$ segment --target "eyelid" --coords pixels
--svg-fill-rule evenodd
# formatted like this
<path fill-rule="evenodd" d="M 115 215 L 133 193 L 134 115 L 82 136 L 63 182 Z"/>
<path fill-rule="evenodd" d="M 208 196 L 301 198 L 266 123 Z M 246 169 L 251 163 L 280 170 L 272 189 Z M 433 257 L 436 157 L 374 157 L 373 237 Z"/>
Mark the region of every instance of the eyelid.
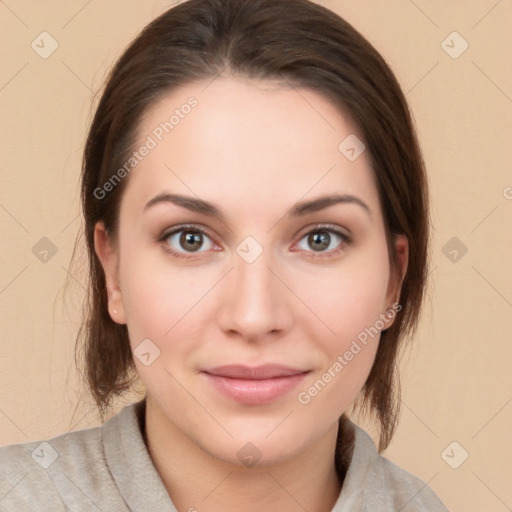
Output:
<path fill-rule="evenodd" d="M 351 238 L 352 236 L 350 232 L 347 228 L 342 227 L 335 224 L 325 223 L 313 223 L 300 230 L 296 236 L 300 236 L 300 240 L 306 235 L 312 232 L 324 230 L 339 233 L 347 238 Z"/>
<path fill-rule="evenodd" d="M 163 231 L 160 237 L 160 241 L 165 240 L 170 236 L 178 232 L 187 230 L 192 231 L 196 231 L 200 232 L 204 234 L 213 240 L 214 238 L 210 232 L 207 228 L 197 224 L 184 224 L 182 225 L 177 225 L 173 227 Z"/>

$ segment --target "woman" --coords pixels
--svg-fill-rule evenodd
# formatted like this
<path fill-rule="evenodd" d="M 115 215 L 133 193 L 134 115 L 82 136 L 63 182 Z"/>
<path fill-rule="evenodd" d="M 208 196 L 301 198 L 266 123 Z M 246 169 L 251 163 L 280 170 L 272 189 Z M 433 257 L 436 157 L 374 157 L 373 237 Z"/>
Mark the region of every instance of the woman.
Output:
<path fill-rule="evenodd" d="M 295 511 L 440 511 L 446 509 L 426 484 L 380 456 L 395 431 L 398 409 L 396 358 L 401 342 L 417 325 L 427 275 L 428 207 L 425 171 L 409 111 L 396 79 L 376 50 L 342 18 L 307 0 L 189 0 L 152 21 L 124 53 L 111 72 L 91 126 L 84 154 L 82 198 L 90 266 L 90 297 L 79 338 L 87 383 L 104 419 L 114 399 L 141 381 L 147 391 L 144 399 L 127 407 L 100 427 L 65 434 L 47 441 L 2 447 L 0 509 L 9 510 Z M 379 452 L 368 435 L 348 418 L 347 410 L 353 405 L 373 412 L 380 426 Z"/>

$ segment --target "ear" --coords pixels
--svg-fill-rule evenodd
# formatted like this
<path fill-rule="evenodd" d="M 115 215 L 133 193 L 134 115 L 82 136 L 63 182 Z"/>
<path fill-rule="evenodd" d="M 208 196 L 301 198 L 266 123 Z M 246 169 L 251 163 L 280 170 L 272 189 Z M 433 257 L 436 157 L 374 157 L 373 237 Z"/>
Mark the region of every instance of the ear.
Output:
<path fill-rule="evenodd" d="M 108 305 L 109 313 L 113 321 L 119 324 L 126 324 L 126 320 L 121 289 L 119 285 L 119 253 L 118 249 L 112 241 L 106 230 L 104 223 L 100 221 L 95 225 L 94 236 L 94 241 L 95 251 L 99 259 L 104 270 L 108 297 Z"/>
<path fill-rule="evenodd" d="M 386 296 L 386 309 L 388 310 L 392 308 L 392 306 L 398 302 L 400 295 L 402 283 L 407 271 L 409 256 L 409 245 L 406 235 L 401 234 L 397 235 L 394 235 L 394 241 L 398 264 L 398 269 L 391 269 L 389 279 L 388 288 Z"/>

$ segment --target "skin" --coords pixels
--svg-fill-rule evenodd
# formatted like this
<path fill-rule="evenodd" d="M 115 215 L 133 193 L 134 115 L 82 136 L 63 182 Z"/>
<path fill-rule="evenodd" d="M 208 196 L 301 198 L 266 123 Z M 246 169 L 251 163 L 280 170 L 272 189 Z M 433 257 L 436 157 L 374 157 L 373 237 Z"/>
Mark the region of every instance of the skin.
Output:
<path fill-rule="evenodd" d="M 306 390 L 350 348 L 351 342 L 394 304 L 407 266 L 408 244 L 403 236 L 395 237 L 402 275 L 390 272 L 383 217 L 367 151 L 351 163 L 338 149 L 340 142 L 358 129 L 324 97 L 308 89 L 293 89 L 283 84 L 222 76 L 210 83 L 195 83 L 170 93 L 151 106 L 141 123 L 136 147 L 192 95 L 200 104 L 133 169 L 121 201 L 118 240 L 110 240 L 101 222 L 95 229 L 96 251 L 106 273 L 110 315 L 115 322 L 127 325 L 133 350 L 146 338 L 159 348 L 161 354 L 147 367 L 135 356 L 137 370 L 148 391 L 146 429 L 149 452 L 175 505 L 180 510 L 330 511 L 341 490 L 333 460 L 339 417 L 355 399 L 371 369 L 380 336 L 373 338 L 306 406 L 298 402 L 297 393 Z M 295 390 L 267 405 L 245 405 L 234 401 L 214 389 L 199 370 L 229 363 L 255 365 L 276 362 L 311 371 Z M 295 203 L 335 192 L 355 195 L 370 207 L 370 214 L 358 204 L 344 202 L 296 219 L 286 215 Z M 162 192 L 181 194 L 212 202 L 225 214 L 223 221 L 165 202 L 144 210 L 145 203 Z M 158 242 L 161 234 L 186 222 L 201 226 L 209 232 L 198 252 L 180 244 L 179 234 Z M 350 246 L 332 233 L 328 247 L 316 252 L 306 235 L 323 222 L 354 238 Z M 254 238 L 264 251 L 253 263 L 247 263 L 235 250 L 248 235 Z M 249 441 L 262 453 L 256 467 L 246 467 L 236 454 Z M 164 250 L 168 246 L 191 258 L 179 258 Z"/>

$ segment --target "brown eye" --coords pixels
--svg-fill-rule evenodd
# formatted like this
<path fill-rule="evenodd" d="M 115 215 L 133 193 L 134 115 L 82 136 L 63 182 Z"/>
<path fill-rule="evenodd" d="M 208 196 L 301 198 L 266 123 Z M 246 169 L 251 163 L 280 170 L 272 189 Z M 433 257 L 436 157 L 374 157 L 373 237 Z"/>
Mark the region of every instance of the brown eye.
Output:
<path fill-rule="evenodd" d="M 318 232 L 313 232 L 308 235 L 308 243 L 315 251 L 319 251 L 323 250 L 329 246 L 331 237 L 329 233 L 325 231 L 316 231 Z"/>
<path fill-rule="evenodd" d="M 320 226 L 304 235 L 298 245 L 303 250 L 310 253 L 311 256 L 327 256 L 334 255 L 341 251 L 352 243 L 352 238 L 348 235 L 341 232 L 336 229 Z"/>
<path fill-rule="evenodd" d="M 202 233 L 189 231 L 183 231 L 179 238 L 179 242 L 180 246 L 186 250 L 196 251 L 200 248 L 203 243 L 203 237 Z"/>
<path fill-rule="evenodd" d="M 165 243 L 166 250 L 177 256 L 187 257 L 187 254 L 196 253 L 201 253 L 210 250 L 214 244 L 209 236 L 199 228 L 182 226 L 178 229 L 176 229 L 161 236 L 159 240 Z"/>

